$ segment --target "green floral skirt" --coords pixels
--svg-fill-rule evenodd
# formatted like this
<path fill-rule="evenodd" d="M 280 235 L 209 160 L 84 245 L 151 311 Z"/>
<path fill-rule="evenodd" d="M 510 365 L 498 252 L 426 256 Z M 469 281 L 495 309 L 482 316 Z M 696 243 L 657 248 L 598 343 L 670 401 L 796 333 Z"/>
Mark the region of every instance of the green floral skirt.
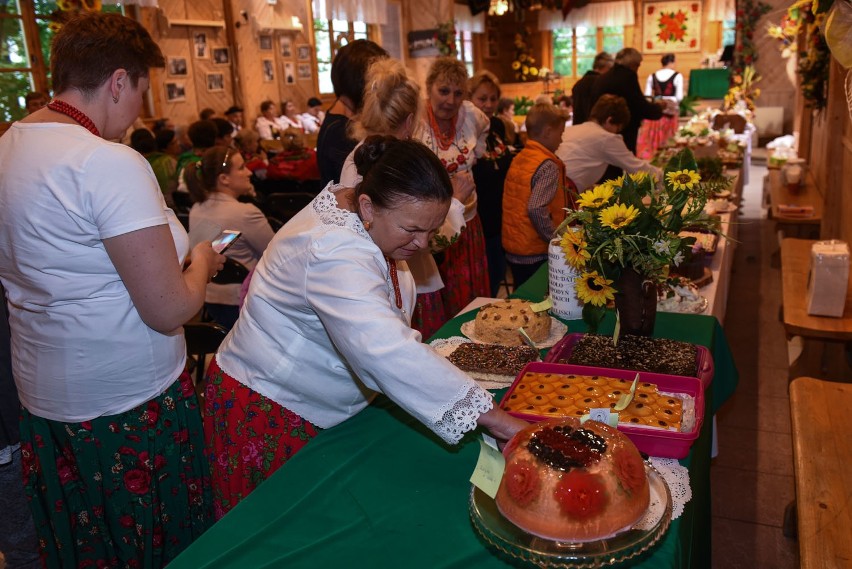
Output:
<path fill-rule="evenodd" d="M 23 410 L 21 424 L 22 451 L 25 484 L 37 530 L 42 557 L 47 567 L 67 568 L 106 567 L 161 568 L 206 530 L 212 522 L 212 506 L 208 468 L 203 449 L 201 417 L 191 379 L 185 373 L 161 395 L 127 412 L 80 423 L 67 423 L 39 418 Z"/>

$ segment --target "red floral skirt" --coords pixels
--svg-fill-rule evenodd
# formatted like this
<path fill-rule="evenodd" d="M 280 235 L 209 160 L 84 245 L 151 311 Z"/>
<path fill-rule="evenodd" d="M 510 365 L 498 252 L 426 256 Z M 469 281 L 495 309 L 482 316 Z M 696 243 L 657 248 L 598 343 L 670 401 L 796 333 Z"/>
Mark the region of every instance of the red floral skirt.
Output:
<path fill-rule="evenodd" d="M 658 148 L 662 147 L 670 138 L 676 135 L 678 128 L 678 117 L 674 116 L 664 115 L 660 120 L 644 120 L 641 125 L 638 135 L 637 148 L 636 154 L 638 158 L 649 162 L 654 156 Z"/>
<path fill-rule="evenodd" d="M 209 366 L 206 377 L 204 425 L 212 481 L 214 514 L 217 521 L 273 473 L 316 435 L 319 429 L 295 413 L 245 386 L 223 371 L 214 357 Z"/>
<path fill-rule="evenodd" d="M 445 258 L 438 268 L 445 286 L 441 291 L 445 310 L 448 317 L 452 317 L 478 296 L 490 297 L 490 288 L 484 235 L 481 220 L 477 214 L 462 230 L 457 241 L 445 250 Z"/>
<path fill-rule="evenodd" d="M 417 294 L 416 303 L 412 320 L 412 327 L 420 332 L 424 342 L 428 341 L 437 331 L 452 315 L 448 314 L 444 307 L 441 290 L 433 292 Z"/>
<path fill-rule="evenodd" d="M 212 522 L 212 502 L 209 490 L 209 472 L 202 448 L 202 425 L 195 392 L 189 375 L 185 372 L 163 394 L 126 412 L 77 423 L 54 421 L 34 416 L 24 409 L 21 415 L 22 454 L 25 485 L 37 531 L 42 558 L 46 567 L 122 567 L 159 568 L 164 566 L 205 531 Z"/>

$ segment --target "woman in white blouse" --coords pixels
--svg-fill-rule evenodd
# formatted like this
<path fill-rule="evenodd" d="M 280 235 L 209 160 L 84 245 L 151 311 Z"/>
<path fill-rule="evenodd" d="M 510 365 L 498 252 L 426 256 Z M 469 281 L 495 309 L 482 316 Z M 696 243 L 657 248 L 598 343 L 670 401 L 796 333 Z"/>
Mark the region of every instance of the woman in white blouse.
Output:
<path fill-rule="evenodd" d="M 660 69 L 649 75 L 646 81 L 644 92 L 645 96 L 666 102 L 662 118 L 655 121 L 643 121 L 638 137 L 636 156 L 644 160 L 651 160 L 657 149 L 665 144 L 668 140 L 676 134 L 678 127 L 679 103 L 683 98 L 683 76 L 675 70 L 675 55 L 670 53 L 662 56 Z"/>
<path fill-rule="evenodd" d="M 450 444 L 458 442 L 464 434 L 481 424 L 499 439 L 508 439 L 525 424 L 494 407 L 491 395 L 421 341 L 421 335 L 409 326 L 416 293 L 413 278 L 396 263 L 407 260 L 424 248 L 449 211 L 452 188 L 447 174 L 431 150 L 417 142 L 386 137 L 369 137 L 356 153 L 355 163 L 363 179 L 356 189 L 330 185 L 278 232 L 258 264 L 239 320 L 223 343 L 208 372 L 205 425 L 210 451 L 216 515 L 223 515 L 311 439 L 319 429 L 331 428 L 363 410 L 380 391 Z"/>
<path fill-rule="evenodd" d="M 282 131 L 286 130 L 287 126 L 275 113 L 276 107 L 275 103 L 270 100 L 263 101 L 260 107 L 261 115 L 256 119 L 255 128 L 262 140 L 278 140 Z"/>
<path fill-rule="evenodd" d="M 303 133 L 307 131 L 293 101 L 287 100 L 282 103 L 282 110 L 283 114 L 281 115 L 280 120 L 285 126 L 285 128 L 293 128 L 297 129 Z"/>

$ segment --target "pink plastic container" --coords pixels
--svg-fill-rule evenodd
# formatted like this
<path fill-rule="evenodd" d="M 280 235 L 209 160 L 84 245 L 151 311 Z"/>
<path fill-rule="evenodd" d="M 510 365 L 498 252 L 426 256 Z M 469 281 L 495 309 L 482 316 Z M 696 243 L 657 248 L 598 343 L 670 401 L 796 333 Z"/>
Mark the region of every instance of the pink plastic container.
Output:
<path fill-rule="evenodd" d="M 680 459 L 686 457 L 692 444 L 697 438 L 700 432 L 704 416 L 704 389 L 699 378 L 639 372 L 640 376 L 639 381 L 656 384 L 659 391 L 673 393 L 683 393 L 693 398 L 695 403 L 695 424 L 692 432 L 677 432 L 638 427 L 620 423 L 618 429 L 628 436 L 639 450 L 651 456 Z M 632 382 L 636 375 L 635 371 L 540 362 L 531 362 L 523 368 L 500 401 L 500 408 L 509 400 L 520 380 L 528 372 L 585 375 L 597 375 L 627 380 Z M 531 422 L 537 422 L 554 417 L 508 411 L 512 415 Z"/>
<path fill-rule="evenodd" d="M 573 351 L 574 347 L 583 337 L 585 333 L 572 333 L 567 335 L 550 349 L 543 360 L 544 362 L 555 363 L 560 363 L 559 359 L 567 359 Z M 700 345 L 696 345 L 697 351 L 697 375 L 705 389 L 711 384 L 714 374 L 714 363 L 712 355 L 706 347 Z M 633 370 L 634 377 L 637 370 Z M 608 369 L 619 369 L 617 368 L 605 368 Z"/>

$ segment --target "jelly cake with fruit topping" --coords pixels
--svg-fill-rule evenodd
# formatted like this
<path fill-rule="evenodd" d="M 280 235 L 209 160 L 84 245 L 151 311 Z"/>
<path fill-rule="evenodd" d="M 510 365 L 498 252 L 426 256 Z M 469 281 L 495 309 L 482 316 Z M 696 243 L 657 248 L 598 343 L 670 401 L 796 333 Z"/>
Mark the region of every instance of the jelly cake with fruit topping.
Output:
<path fill-rule="evenodd" d="M 497 508 L 509 521 L 529 533 L 548 539 L 565 542 L 586 542 L 607 538 L 631 527 L 643 516 L 650 503 L 650 489 L 643 461 L 635 446 L 624 434 L 604 424 L 593 421 L 581 425 L 578 419 L 567 418 L 559 421 L 549 421 L 532 425 L 518 432 L 505 448 L 506 466 L 496 497 Z"/>

